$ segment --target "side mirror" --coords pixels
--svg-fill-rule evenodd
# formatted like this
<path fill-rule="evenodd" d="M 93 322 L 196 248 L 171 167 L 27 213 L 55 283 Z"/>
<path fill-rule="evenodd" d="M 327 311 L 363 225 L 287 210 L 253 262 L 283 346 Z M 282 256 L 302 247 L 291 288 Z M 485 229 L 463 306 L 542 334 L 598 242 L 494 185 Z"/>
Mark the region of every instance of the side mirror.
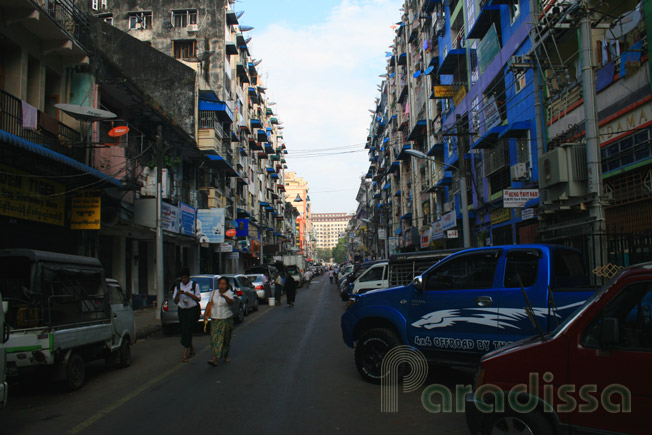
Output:
<path fill-rule="evenodd" d="M 603 319 L 600 332 L 600 341 L 601 345 L 609 347 L 616 345 L 619 341 L 620 336 L 619 329 L 619 323 L 617 318 L 608 317 Z"/>
<path fill-rule="evenodd" d="M 419 291 L 423 291 L 423 279 L 422 275 L 419 275 L 415 277 L 412 282 L 413 286 Z"/>

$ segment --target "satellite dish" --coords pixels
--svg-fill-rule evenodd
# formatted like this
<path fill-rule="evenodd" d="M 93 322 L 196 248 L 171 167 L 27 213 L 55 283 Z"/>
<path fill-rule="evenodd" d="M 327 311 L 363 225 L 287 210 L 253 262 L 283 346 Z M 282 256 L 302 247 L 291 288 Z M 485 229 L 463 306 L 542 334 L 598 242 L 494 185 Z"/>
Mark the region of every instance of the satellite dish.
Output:
<path fill-rule="evenodd" d="M 250 31 L 254 29 L 254 27 L 250 26 L 241 25 L 240 27 L 240 31 L 243 32 L 245 32 Z"/>
<path fill-rule="evenodd" d="M 414 78 L 418 78 L 421 74 L 421 70 L 417 70 L 419 71 L 416 71 L 413 75 Z"/>
<path fill-rule="evenodd" d="M 429 66 L 424 72 L 424 75 L 428 75 L 434 71 L 434 66 L 433 65 Z"/>
<path fill-rule="evenodd" d="M 623 14 L 612 23 L 611 28 L 609 32 L 613 39 L 618 39 L 624 35 L 630 32 L 637 26 L 640 21 L 642 17 L 640 11 L 637 9 L 628 11 Z"/>
<path fill-rule="evenodd" d="M 118 116 L 110 111 L 84 106 L 71 104 L 65 104 L 59 103 L 54 106 L 67 114 L 78 120 L 91 122 L 101 120 L 115 118 Z"/>
<path fill-rule="evenodd" d="M 113 137 L 119 137 L 124 135 L 128 133 L 129 131 L 129 127 L 125 126 L 117 126 L 112 129 L 108 132 L 108 136 Z"/>
<path fill-rule="evenodd" d="M 236 234 L 236 230 L 234 229 L 230 229 L 226 231 L 225 234 L 228 237 L 234 237 Z"/>

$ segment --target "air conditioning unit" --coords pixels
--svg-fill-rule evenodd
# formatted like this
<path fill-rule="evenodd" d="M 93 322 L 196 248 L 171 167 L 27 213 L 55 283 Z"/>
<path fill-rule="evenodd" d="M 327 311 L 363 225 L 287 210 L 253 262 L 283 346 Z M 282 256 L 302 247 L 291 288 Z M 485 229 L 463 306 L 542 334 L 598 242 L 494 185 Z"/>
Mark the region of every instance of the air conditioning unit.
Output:
<path fill-rule="evenodd" d="M 530 176 L 529 175 L 528 164 L 524 162 L 520 162 L 510 167 L 511 177 L 512 181 L 522 181 L 529 180 Z"/>
<path fill-rule="evenodd" d="M 190 32 L 195 32 L 199 30 L 199 25 L 197 24 L 188 24 L 187 27 L 187 31 Z"/>

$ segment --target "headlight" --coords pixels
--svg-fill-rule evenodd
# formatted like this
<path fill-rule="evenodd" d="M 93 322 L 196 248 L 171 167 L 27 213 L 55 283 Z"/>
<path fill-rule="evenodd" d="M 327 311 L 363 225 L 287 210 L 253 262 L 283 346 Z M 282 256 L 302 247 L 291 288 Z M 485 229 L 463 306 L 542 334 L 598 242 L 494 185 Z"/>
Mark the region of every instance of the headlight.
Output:
<path fill-rule="evenodd" d="M 357 301 L 357 298 L 352 296 L 351 296 L 347 302 L 345 306 L 345 310 L 347 310 L 351 308 Z"/>

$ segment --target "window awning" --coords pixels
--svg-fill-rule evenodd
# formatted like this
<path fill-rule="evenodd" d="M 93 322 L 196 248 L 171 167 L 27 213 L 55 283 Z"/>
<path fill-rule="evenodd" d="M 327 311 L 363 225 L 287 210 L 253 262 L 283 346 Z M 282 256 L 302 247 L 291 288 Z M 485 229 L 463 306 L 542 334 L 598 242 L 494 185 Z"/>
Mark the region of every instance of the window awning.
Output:
<path fill-rule="evenodd" d="M 499 125 L 491 128 L 482 137 L 472 144 L 471 149 L 483 149 L 490 148 L 494 146 L 499 136 L 508 126 L 503 125 Z"/>
<path fill-rule="evenodd" d="M 480 13 L 467 35 L 467 39 L 482 39 L 490 28 L 492 24 L 496 23 L 498 25 L 500 22 L 501 14 L 500 16 L 501 6 L 495 5 L 487 5 L 482 8 Z"/>
<path fill-rule="evenodd" d="M 225 102 L 218 100 L 216 95 L 211 91 L 200 91 L 199 98 L 199 110 L 211 111 L 215 111 L 219 120 L 226 123 L 233 123 L 233 114 L 228 106 Z"/>
<path fill-rule="evenodd" d="M 261 121 L 257 119 L 251 119 L 250 121 L 250 125 L 252 129 L 262 129 L 263 127 L 263 125 Z"/>
<path fill-rule="evenodd" d="M 435 8 L 438 3 L 442 3 L 442 0 L 425 0 L 423 5 L 423 9 L 425 13 L 429 14 L 433 12 Z"/>
<path fill-rule="evenodd" d="M 391 187 L 391 183 L 389 182 L 387 183 L 383 186 L 383 189 L 387 190 L 388 189 Z"/>
<path fill-rule="evenodd" d="M 412 141 L 425 136 L 426 132 L 427 125 L 427 121 L 425 120 L 418 120 L 410 134 L 407 139 L 408 141 Z"/>
<path fill-rule="evenodd" d="M 443 176 L 443 177 L 439 179 L 435 186 L 436 187 L 441 187 L 452 184 L 452 172 L 450 171 L 444 171 Z"/>
<path fill-rule="evenodd" d="M 245 149 L 243 148 L 245 147 L 239 147 L 239 152 L 241 156 L 247 156 L 247 153 Z"/>
<path fill-rule="evenodd" d="M 82 163 L 69 157 L 54 151 L 46 147 L 26 140 L 2 130 L 0 130 L 0 141 L 52 160 L 72 168 L 83 173 L 118 187 L 122 187 L 122 183 L 118 180 L 96 169 Z"/>
<path fill-rule="evenodd" d="M 232 42 L 227 42 L 226 45 L 226 54 L 229 55 L 237 55 L 239 52 L 236 44 Z"/>
<path fill-rule="evenodd" d="M 540 199 L 538 198 L 534 198 L 529 200 L 525 203 L 525 204 L 523 208 L 531 208 L 538 207 L 540 202 Z"/>
<path fill-rule="evenodd" d="M 438 154 L 443 153 L 445 149 L 445 143 L 441 142 L 439 143 L 435 143 L 426 154 L 428 156 L 434 156 Z"/>
<path fill-rule="evenodd" d="M 400 167 L 400 162 L 396 161 L 389 166 L 388 173 L 397 172 L 399 171 Z"/>
<path fill-rule="evenodd" d="M 236 12 L 234 11 L 227 11 L 226 14 L 226 21 L 228 25 L 238 25 L 238 16 Z"/>
<path fill-rule="evenodd" d="M 527 133 L 530 129 L 530 123 L 529 119 L 524 121 L 517 121 L 510 124 L 507 127 L 498 137 L 499 139 L 506 138 L 520 137 L 522 135 Z"/>
<path fill-rule="evenodd" d="M 235 131 L 231 131 L 231 133 L 230 138 L 232 142 L 239 142 L 240 140 L 239 136 L 238 135 Z"/>
<path fill-rule="evenodd" d="M 241 178 L 237 171 L 221 156 L 208 154 L 204 156 L 208 159 L 210 164 L 216 168 L 224 171 L 227 176 L 232 177 L 236 177 Z"/>
<path fill-rule="evenodd" d="M 400 65 L 406 65 L 407 61 L 407 57 L 406 53 L 403 53 L 398 56 L 398 60 L 397 64 Z"/>
<path fill-rule="evenodd" d="M 397 157 L 395 158 L 398 160 L 403 160 L 410 159 L 411 157 L 409 154 L 405 153 L 405 151 L 411 149 L 411 145 L 408 144 L 403 146 L 401 151 Z"/>
<path fill-rule="evenodd" d="M 249 148 L 254 151 L 262 151 L 263 149 L 262 145 L 260 143 L 255 141 L 255 140 L 250 138 L 249 141 Z"/>
<path fill-rule="evenodd" d="M 258 129 L 257 132 L 257 140 L 262 142 L 266 142 L 268 139 L 267 133 L 263 130 L 262 129 Z"/>
<path fill-rule="evenodd" d="M 401 194 L 401 190 L 399 190 L 395 192 L 394 196 L 400 196 Z"/>
<path fill-rule="evenodd" d="M 456 71 L 462 66 L 466 67 L 466 48 L 450 49 L 439 68 L 438 74 L 451 75 Z"/>
<path fill-rule="evenodd" d="M 413 213 L 409 212 L 404 215 L 400 217 L 400 220 L 406 219 L 410 219 L 412 218 L 412 214 Z"/>

